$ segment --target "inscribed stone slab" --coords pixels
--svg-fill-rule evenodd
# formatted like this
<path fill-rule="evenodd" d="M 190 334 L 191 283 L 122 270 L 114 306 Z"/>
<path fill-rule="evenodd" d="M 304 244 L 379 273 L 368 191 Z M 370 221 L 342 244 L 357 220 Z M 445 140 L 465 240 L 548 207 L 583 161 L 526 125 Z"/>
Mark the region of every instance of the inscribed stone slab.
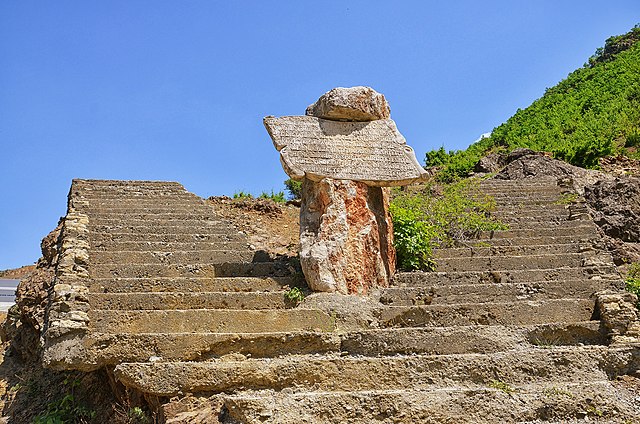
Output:
<path fill-rule="evenodd" d="M 343 122 L 327 120 L 309 116 L 264 117 L 264 124 L 281 156 L 281 162 L 286 173 L 293 179 L 307 178 L 314 181 L 318 181 L 326 177 L 341 180 L 361 181 L 374 186 L 395 186 L 409 184 L 426 176 L 426 172 L 418 162 L 412 149 L 397 129 L 394 120 L 388 119 L 365 122 Z"/>

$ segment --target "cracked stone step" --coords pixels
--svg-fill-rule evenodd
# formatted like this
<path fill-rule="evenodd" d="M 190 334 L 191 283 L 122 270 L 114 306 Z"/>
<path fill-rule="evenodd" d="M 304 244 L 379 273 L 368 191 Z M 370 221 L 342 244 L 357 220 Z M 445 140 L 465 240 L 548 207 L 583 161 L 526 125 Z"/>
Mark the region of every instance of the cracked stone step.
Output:
<path fill-rule="evenodd" d="M 416 355 L 373 358 L 369 357 L 302 356 L 262 359 L 248 359 L 237 361 L 124 363 L 115 367 L 115 376 L 126 385 L 159 396 L 173 396 L 179 393 L 192 392 L 230 393 L 240 388 L 257 390 L 264 389 L 281 390 L 288 388 L 341 391 L 407 389 L 418 390 L 444 386 L 480 384 L 489 386 L 493 381 L 514 385 L 529 383 L 534 375 L 537 383 L 561 383 L 569 381 L 607 381 L 609 376 L 624 374 L 639 367 L 640 353 L 634 348 L 609 348 L 596 346 L 563 348 L 520 350 L 487 354 L 432 355 Z"/>
<path fill-rule="evenodd" d="M 482 239 L 507 238 L 551 237 L 568 236 L 572 236 L 578 238 L 589 236 L 597 235 L 596 227 L 592 224 L 582 223 L 584 221 L 580 221 L 582 225 L 578 225 L 571 228 L 565 228 L 561 227 L 555 228 L 530 228 L 516 229 L 512 228 L 508 230 L 482 231 L 479 232 L 477 238 Z"/>
<path fill-rule="evenodd" d="M 394 328 L 349 331 L 340 333 L 332 332 L 280 332 L 235 334 L 231 333 L 122 333 L 118 334 L 96 333 L 91 335 L 90 346 L 102 346 L 96 353 L 97 367 L 125 362 L 146 362 L 153 356 L 163 361 L 190 360 L 204 361 L 234 354 L 257 358 L 266 358 L 293 355 L 337 353 L 344 355 L 385 356 L 403 354 L 436 354 L 487 353 L 512 350 L 526 346 L 539 346 L 548 347 L 604 344 L 606 340 L 600 330 L 598 321 L 586 322 L 503 327 L 481 326 L 456 327 Z"/>
<path fill-rule="evenodd" d="M 254 255 L 246 246 L 242 249 L 232 250 L 228 249 L 218 250 L 182 251 L 174 251 L 170 252 L 162 251 L 138 251 L 134 250 L 130 251 L 93 251 L 91 254 L 91 260 L 93 264 L 111 263 L 129 263 L 134 264 L 138 263 L 153 264 L 177 264 L 188 265 L 188 264 L 232 262 L 245 261 L 251 261 Z"/>
<path fill-rule="evenodd" d="M 222 228 L 235 228 L 228 222 L 224 221 L 219 218 L 210 215 L 201 217 L 195 216 L 188 216 L 181 218 L 172 218 L 158 215 L 158 216 L 141 219 L 136 219 L 128 216 L 114 219 L 95 219 L 91 216 L 89 227 L 102 226 L 107 226 L 116 228 L 124 226 L 127 227 L 135 227 L 139 228 L 161 226 L 161 227 L 178 226 L 200 226 L 204 227 L 219 226 Z"/>
<path fill-rule="evenodd" d="M 215 264 L 210 263 L 198 264 L 130 264 L 116 263 L 92 264 L 92 278 L 146 278 L 169 277 L 206 277 L 210 278 L 217 277 L 242 276 L 251 277 L 278 276 L 291 275 L 294 271 L 278 263 L 267 262 L 239 263 L 230 262 Z"/>
<path fill-rule="evenodd" d="M 89 288 L 92 293 L 127 293 L 150 292 L 173 292 L 177 291 L 194 292 L 268 292 L 281 291 L 289 287 L 306 288 L 306 284 L 301 276 L 286 276 L 282 277 L 269 277 L 265 278 L 253 277 L 168 277 L 142 278 L 94 278 Z"/>
<path fill-rule="evenodd" d="M 540 237 L 524 237 L 481 239 L 463 239 L 454 241 L 458 246 L 458 248 L 480 248 L 496 246 L 509 246 L 516 247 L 520 246 L 524 247 L 534 245 L 554 245 L 579 244 L 577 243 L 593 245 L 596 242 L 601 242 L 601 239 L 595 231 L 580 238 L 572 235 L 555 237 L 548 236 Z M 437 252 L 438 250 L 447 249 L 445 248 L 438 248 L 433 251 Z"/>
<path fill-rule="evenodd" d="M 586 253 L 557 253 L 559 254 L 508 256 L 500 256 L 437 258 L 436 263 L 437 271 L 441 272 L 503 270 L 542 269 L 550 269 L 562 267 L 580 267 L 591 261 L 600 263 L 611 262 L 610 256 L 600 253 L 587 255 Z"/>
<path fill-rule="evenodd" d="M 558 220 L 538 221 L 534 219 L 527 220 L 523 219 L 522 220 L 512 221 L 504 221 L 510 228 L 506 230 L 501 231 L 536 230 L 559 230 L 570 231 L 576 228 L 581 228 L 585 227 L 592 228 L 592 231 L 595 231 L 591 220 L 584 219 L 564 220 Z"/>
<path fill-rule="evenodd" d="M 521 256 L 526 255 L 554 254 L 563 253 L 571 253 L 594 252 L 595 250 L 591 243 L 584 243 L 574 242 L 576 243 L 556 244 L 551 244 L 516 246 L 511 245 L 503 246 L 480 247 L 439 248 L 434 250 L 434 256 L 436 259 L 440 258 L 475 257 L 473 256 L 517 255 Z"/>
<path fill-rule="evenodd" d="M 126 213 L 100 212 L 102 213 L 90 212 L 91 223 L 99 223 L 106 225 L 119 221 L 126 220 L 131 222 L 131 225 L 138 225 L 145 222 L 154 221 L 180 222 L 189 221 L 215 221 L 223 223 L 225 221 L 211 211 L 195 211 L 191 210 L 182 212 L 160 212 L 154 213 L 146 211 L 142 212 L 129 211 Z"/>
<path fill-rule="evenodd" d="M 237 233 L 238 231 L 229 225 L 217 222 L 210 222 L 204 221 L 200 224 L 195 222 L 173 223 L 164 223 L 151 221 L 144 225 L 131 225 L 125 221 L 118 224 L 112 224 L 108 225 L 100 224 L 89 224 L 88 229 L 95 234 L 105 233 L 134 234 L 155 234 L 159 233 L 182 234 L 214 234 Z"/>
<path fill-rule="evenodd" d="M 396 274 L 393 279 L 393 286 L 422 286 L 436 284 L 470 284 L 485 283 L 489 284 L 500 283 L 528 283 L 532 282 L 589 279 L 614 280 L 619 281 L 620 277 L 616 268 L 612 263 L 608 265 L 580 267 L 562 267 L 547 269 L 503 270 L 487 271 L 489 270 L 473 271 L 443 272 L 401 272 Z"/>
<path fill-rule="evenodd" d="M 380 302 L 386 305 L 397 306 L 429 305 L 494 302 L 500 302 L 570 298 L 589 298 L 596 292 L 604 290 L 620 290 L 619 282 L 607 280 L 561 280 L 559 281 L 544 281 L 518 284 L 512 283 L 437 285 L 433 285 L 421 287 L 393 287 L 382 289 L 381 293 Z"/>
<path fill-rule="evenodd" d="M 311 309 L 294 308 L 296 309 L 261 310 L 201 309 L 177 310 L 138 310 L 134 311 L 102 310 L 92 309 L 89 314 L 93 331 L 105 333 L 174 333 L 197 332 L 242 333 L 308 331 L 325 331 L 329 332 L 335 330 L 335 319 L 322 311 Z"/>
<path fill-rule="evenodd" d="M 525 422 L 564 423 L 592 420 L 602 424 L 613 424 L 637 422 L 640 414 L 633 406 L 633 395 L 629 392 L 616 388 L 607 380 L 584 382 L 567 382 L 547 384 L 523 384 L 508 386 L 502 390 L 486 385 L 459 387 L 437 387 L 423 390 L 405 389 L 395 390 L 343 391 L 288 391 L 277 392 L 269 390 L 224 396 L 223 411 L 232 422 L 276 424 L 284 422 L 309 423 L 341 423 L 359 424 L 382 423 L 457 423 L 461 424 Z M 602 396 L 613 392 L 616 396 Z"/>
<path fill-rule="evenodd" d="M 218 250 L 247 250 L 247 243 L 226 241 L 204 241 L 174 242 L 170 243 L 159 241 L 113 241 L 109 240 L 97 241 L 92 241 L 91 249 L 94 253 L 99 252 L 142 251 L 165 252 L 176 252 Z"/>
<path fill-rule="evenodd" d="M 223 309 L 284 309 L 293 305 L 285 299 L 283 291 L 279 292 L 158 292 L 114 293 L 93 293 L 88 296 L 91 308 L 98 309 L 121 310 L 148 310 Z"/>
<path fill-rule="evenodd" d="M 72 207 L 91 213 L 94 211 L 106 211 L 110 210 L 117 211 L 124 211 L 144 213 L 145 211 L 158 208 L 181 209 L 187 208 L 194 211 L 210 211 L 212 208 L 201 199 L 167 198 L 157 198 L 149 197 L 148 199 L 142 198 L 137 199 L 121 198 L 116 198 L 106 201 L 91 199 L 82 199 L 74 198 L 69 201 Z"/>
<path fill-rule="evenodd" d="M 590 299 L 570 299 L 526 301 L 470 303 L 458 304 L 399 306 L 387 306 L 379 311 L 379 317 L 380 325 L 384 327 L 456 326 L 479 325 L 518 325 L 539 324 L 555 322 L 567 322 L 588 321 L 594 319 L 595 301 Z"/>
<path fill-rule="evenodd" d="M 246 238 L 241 232 L 208 232 L 198 231 L 200 232 L 164 233 L 143 233 L 117 232 L 95 233 L 91 234 L 91 241 L 92 245 L 116 242 L 138 242 L 142 243 L 149 242 L 177 243 L 198 242 L 246 242 Z"/>

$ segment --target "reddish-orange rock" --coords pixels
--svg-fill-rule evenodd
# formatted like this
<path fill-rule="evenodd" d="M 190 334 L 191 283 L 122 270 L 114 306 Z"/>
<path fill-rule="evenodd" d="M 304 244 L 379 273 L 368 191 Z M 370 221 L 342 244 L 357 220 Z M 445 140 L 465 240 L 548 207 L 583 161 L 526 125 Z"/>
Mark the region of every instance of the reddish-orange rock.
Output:
<path fill-rule="evenodd" d="M 304 179 L 300 223 L 301 228 L 300 245 L 300 258 L 303 271 L 310 287 L 315 291 L 336 292 L 347 294 L 365 294 L 375 287 L 386 287 L 395 269 L 395 251 L 393 247 L 393 231 L 391 218 L 388 209 L 389 197 L 388 188 L 373 187 L 359 182 L 325 178 L 317 183 Z"/>

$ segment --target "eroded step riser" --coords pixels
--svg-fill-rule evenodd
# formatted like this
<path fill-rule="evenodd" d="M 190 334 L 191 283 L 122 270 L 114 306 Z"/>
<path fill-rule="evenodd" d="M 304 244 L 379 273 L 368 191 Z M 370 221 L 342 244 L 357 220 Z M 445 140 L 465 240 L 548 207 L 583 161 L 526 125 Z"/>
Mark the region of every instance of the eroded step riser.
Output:
<path fill-rule="evenodd" d="M 192 222 L 213 221 L 224 222 L 219 217 L 215 217 L 213 211 L 202 211 L 186 210 L 183 212 L 162 212 L 152 213 L 147 211 L 143 212 L 134 212 L 130 211 L 122 213 L 102 213 L 90 212 L 91 223 L 97 224 L 108 225 L 125 220 L 130 221 L 132 225 L 138 225 L 142 222 L 156 221 L 179 222 Z"/>
<path fill-rule="evenodd" d="M 383 304 L 394 306 L 434 305 L 493 302 L 513 302 L 527 300 L 538 300 L 572 298 L 582 298 L 589 299 L 596 292 L 604 290 L 620 290 L 619 282 L 607 280 L 563 280 L 559 281 L 540 282 L 517 284 L 510 283 L 500 284 L 448 285 L 402 288 L 395 287 L 383 289 L 380 300 Z"/>
<path fill-rule="evenodd" d="M 194 241 L 190 242 L 144 242 L 128 241 L 124 242 L 114 241 L 104 241 L 100 242 L 93 242 L 91 246 L 92 252 L 112 252 L 133 251 L 172 252 L 201 251 L 232 250 L 247 250 L 247 243 L 229 242 L 198 242 Z"/>
<path fill-rule="evenodd" d="M 483 283 L 487 284 L 502 283 L 525 283 L 547 281 L 579 280 L 584 279 L 621 280 L 617 270 L 613 264 L 608 266 L 561 268 L 530 270 L 465 271 L 459 272 L 419 272 L 399 273 L 394 276 L 393 286 L 412 286 L 439 285 L 476 284 Z"/>
<path fill-rule="evenodd" d="M 325 313 L 318 310 L 309 310 L 297 308 L 281 310 L 177 310 L 155 311 L 131 311 L 91 310 L 90 314 L 92 330 L 97 332 L 108 333 L 177 333 L 200 332 L 237 333 L 289 332 L 294 331 L 322 331 L 329 332 L 335 330 L 335 320 Z"/>
<path fill-rule="evenodd" d="M 138 263 L 151 264 L 178 264 L 185 265 L 192 264 L 232 262 L 239 262 L 244 261 L 249 262 L 253 259 L 254 253 L 249 251 L 247 247 L 242 250 L 221 250 L 197 251 L 151 252 L 129 251 L 96 251 L 92 252 L 90 258 L 93 265 L 112 263 L 127 263 L 134 264 Z"/>
<path fill-rule="evenodd" d="M 211 222 L 203 221 L 201 225 L 193 223 L 186 223 L 182 224 L 176 223 L 158 223 L 151 221 L 144 225 L 136 226 L 123 223 L 111 225 L 89 224 L 89 230 L 95 234 L 99 238 L 102 233 L 111 234 L 109 233 L 126 234 L 156 234 L 160 233 L 175 234 L 235 234 L 238 232 L 233 227 L 216 222 Z"/>
<path fill-rule="evenodd" d="M 220 232 L 208 232 L 160 233 L 134 233 L 108 232 L 110 233 L 92 234 L 90 241 L 92 245 L 100 245 L 113 243 L 132 242 L 146 243 L 147 242 L 178 243 L 201 242 L 219 243 L 228 242 L 244 242 L 245 238 L 240 232 L 231 234 Z"/>
<path fill-rule="evenodd" d="M 595 247 L 590 243 L 574 243 L 570 244 L 531 245 L 517 246 L 508 246 L 476 247 L 452 248 L 436 249 L 434 252 L 435 258 L 465 258 L 477 256 L 505 256 L 509 255 L 518 256 L 533 255 L 593 252 Z"/>
<path fill-rule="evenodd" d="M 90 291 L 96 293 L 133 293 L 156 292 L 270 292 L 279 291 L 293 287 L 306 288 L 306 283 L 302 277 L 277 277 L 263 278 L 224 277 L 220 278 L 144 278 L 94 279 L 90 287 Z"/>
<path fill-rule="evenodd" d="M 185 292 L 170 293 L 166 292 L 130 293 L 94 293 L 89 296 L 91 308 L 98 309 L 121 310 L 141 310 L 204 309 L 282 309 L 295 306 L 292 302 L 288 302 L 282 292 L 261 293 L 255 292 L 250 293 L 234 292 L 197 292 L 193 293 Z"/>
<path fill-rule="evenodd" d="M 573 236 L 551 237 L 536 237 L 504 238 L 462 240 L 456 241 L 459 247 L 474 248 L 479 248 L 497 246 L 509 246 L 513 247 L 526 246 L 553 245 L 580 244 L 594 245 L 597 242 L 601 241 L 597 233 L 593 232 L 592 234 L 580 238 Z"/>
<path fill-rule="evenodd" d="M 158 226 L 163 227 L 186 226 L 207 228 L 213 226 L 224 228 L 233 228 L 229 223 L 221 220 L 210 215 L 206 216 L 187 216 L 183 218 L 173 218 L 160 215 L 142 219 L 138 219 L 131 217 L 122 217 L 114 219 L 93 219 L 93 215 L 90 220 L 90 227 L 105 226 L 105 227 L 118 228 L 125 226 L 127 228 L 136 228 L 153 227 Z"/>
<path fill-rule="evenodd" d="M 201 212 L 211 211 L 212 207 L 208 205 L 201 199 L 173 199 L 169 198 L 155 199 L 143 199 L 133 200 L 124 198 L 119 201 L 115 199 L 110 201 L 71 199 L 70 204 L 73 208 L 80 209 L 88 213 L 97 212 L 134 213 L 144 213 L 151 210 L 157 210 L 164 209 L 172 211 L 187 210 Z"/>
<path fill-rule="evenodd" d="M 594 318 L 595 300 L 585 299 L 560 299 L 562 300 L 525 301 L 502 303 L 474 303 L 451 305 L 401 306 L 395 307 L 391 306 L 381 309 L 379 317 L 381 326 L 388 327 L 454 326 L 481 325 L 522 325 L 541 324 L 555 322 L 569 322 L 588 321 Z"/>
<path fill-rule="evenodd" d="M 408 389 L 431 389 L 435 386 L 450 386 L 457 383 L 490 385 L 493 380 L 508 384 L 527 384 L 535 374 L 537 383 L 561 383 L 567 381 L 603 381 L 610 375 L 637 368 L 640 355 L 631 349 L 623 350 L 612 350 L 589 348 L 574 348 L 570 350 L 549 350 L 543 349 L 525 352 L 511 352 L 488 355 L 454 355 L 381 358 L 327 358 L 305 357 L 264 360 L 250 359 L 238 362 L 192 363 L 122 364 L 116 367 L 115 373 L 119 380 L 128 386 L 161 396 L 172 396 L 182 392 L 231 392 L 240 387 L 244 389 L 265 389 L 280 390 L 291 387 L 334 391 Z"/>
<path fill-rule="evenodd" d="M 479 257 L 457 258 L 444 258 L 436 259 L 437 272 L 475 271 L 496 270 L 516 270 L 539 269 L 550 269 L 564 267 L 580 267 L 584 265 L 587 260 L 595 259 L 599 262 L 611 262 L 610 256 L 602 254 L 598 256 L 594 254 L 581 253 L 577 254 L 566 253 L 568 254 L 517 256 L 495 256 Z"/>
<path fill-rule="evenodd" d="M 144 278 L 167 277 L 204 277 L 208 278 L 219 277 L 245 276 L 250 277 L 275 276 L 286 276 L 292 274 L 295 270 L 284 267 L 280 264 L 267 262 L 245 263 L 234 263 L 207 264 L 191 264 L 187 265 L 177 264 L 168 264 L 164 265 L 154 264 L 96 264 L 91 266 L 91 274 L 93 278 Z"/>
<path fill-rule="evenodd" d="M 473 353 L 491 353 L 507 351 L 522 346 L 568 346 L 605 344 L 605 337 L 601 334 L 598 322 L 552 324 L 524 327 L 492 327 L 406 328 L 353 331 L 339 334 L 318 332 L 268 333 L 247 334 L 211 333 L 108 334 L 98 333 L 91 336 L 90 346 L 104 346 L 96 351 L 98 366 L 113 365 L 123 362 L 145 362 L 151 357 L 157 357 L 164 361 L 196 360 L 205 361 L 231 354 L 238 354 L 254 358 L 266 358 L 293 355 L 337 353 L 344 355 L 385 356 L 401 354 L 422 354 L 443 355 Z"/>
<path fill-rule="evenodd" d="M 571 236 L 577 239 L 587 237 L 591 237 L 597 234 L 595 225 L 591 224 L 587 222 L 581 221 L 580 225 L 570 228 L 565 228 L 561 227 L 555 228 L 537 228 L 523 229 L 511 228 L 510 230 L 502 231 L 498 230 L 494 231 L 482 231 L 478 233 L 477 239 L 521 238 L 538 237 L 560 237 Z"/>
<path fill-rule="evenodd" d="M 576 228 L 590 227 L 593 225 L 591 220 L 589 220 L 583 217 L 579 217 L 571 220 L 556 220 L 542 221 L 531 219 L 530 220 L 524 219 L 516 221 L 505 221 L 503 222 L 509 226 L 509 231 L 528 230 L 536 230 L 540 229 L 551 230 L 559 230 L 570 231 Z"/>

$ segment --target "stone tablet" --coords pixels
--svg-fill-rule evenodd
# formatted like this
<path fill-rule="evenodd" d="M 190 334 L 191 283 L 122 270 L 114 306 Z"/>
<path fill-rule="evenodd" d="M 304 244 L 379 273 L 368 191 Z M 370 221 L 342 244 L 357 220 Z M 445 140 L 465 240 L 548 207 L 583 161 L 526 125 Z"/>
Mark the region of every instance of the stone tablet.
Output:
<path fill-rule="evenodd" d="M 365 122 L 343 122 L 327 120 L 309 116 L 288 116 L 284 117 L 264 117 L 264 124 L 281 156 L 281 160 L 284 170 L 291 178 L 300 180 L 305 177 L 313 181 L 318 181 L 326 177 L 334 179 L 360 181 L 373 186 L 393 186 L 406 185 L 425 178 L 427 174 L 416 158 L 413 149 L 407 145 L 403 136 L 399 133 L 393 120 L 388 119 Z"/>

